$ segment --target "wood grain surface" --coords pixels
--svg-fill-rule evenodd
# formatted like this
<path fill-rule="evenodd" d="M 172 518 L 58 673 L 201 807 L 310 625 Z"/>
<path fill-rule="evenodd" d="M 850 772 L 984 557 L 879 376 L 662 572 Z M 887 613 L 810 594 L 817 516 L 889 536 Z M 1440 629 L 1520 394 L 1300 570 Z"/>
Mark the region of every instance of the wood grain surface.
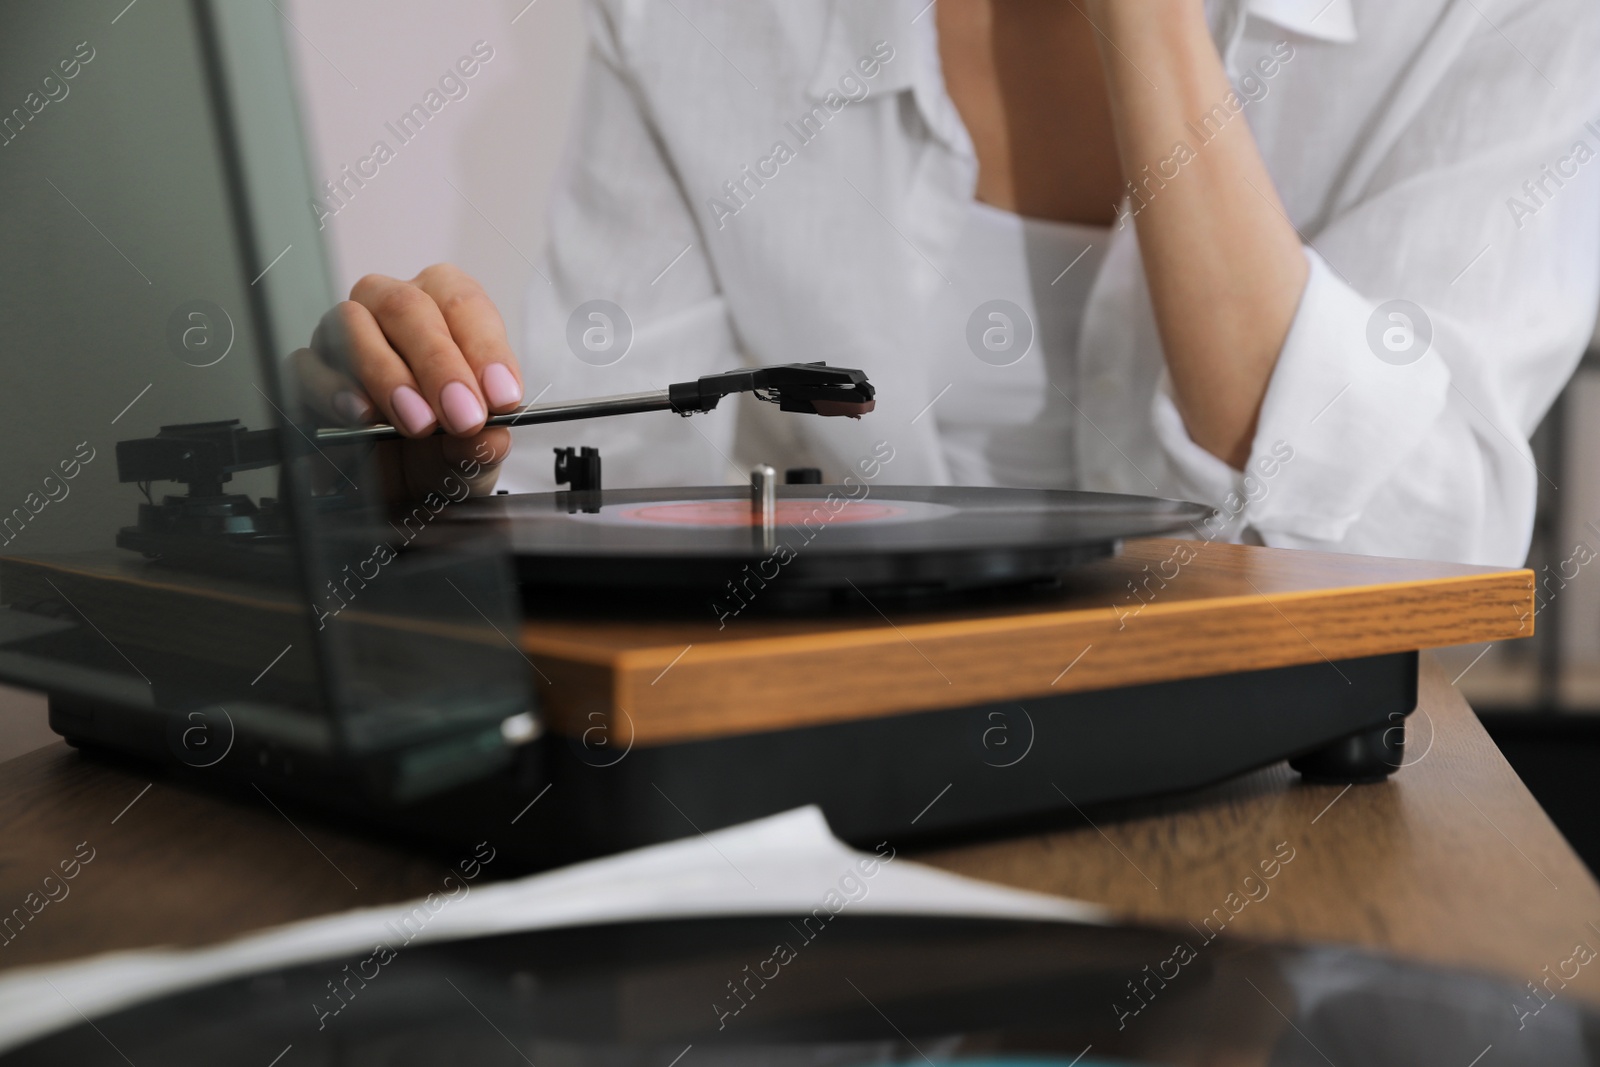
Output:
<path fill-rule="evenodd" d="M 13 917 L 9 940 L 0 939 L 0 969 L 116 950 L 165 945 L 192 946 L 219 941 L 255 929 L 332 912 L 419 897 L 438 890 L 449 869 L 438 862 L 282 814 L 265 795 L 232 800 L 156 781 L 134 769 L 88 760 L 61 742 L 0 764 L 0 918 Z M 12 912 L 61 889 L 44 886 L 46 875 L 61 880 L 61 863 L 92 852 L 93 859 L 80 865 L 61 899 L 49 901 L 19 929 Z"/>
<path fill-rule="evenodd" d="M 1183 798 L 1090 814 L 1096 822 L 1076 829 L 918 854 L 917 859 L 951 871 L 1024 888 L 1100 902 L 1121 919 L 1170 925 L 1180 932 L 1217 929 L 1249 937 L 1352 944 L 1422 961 L 1495 973 L 1519 984 L 1540 980 L 1571 957 L 1578 942 L 1600 951 L 1600 888 L 1523 785 L 1436 661 L 1424 656 L 1420 707 L 1410 720 L 1406 766 L 1383 786 L 1306 786 L 1283 764 Z M 1600 1004 L 1600 968 L 1585 968 L 1560 994 Z M 1294 854 L 1271 881 L 1262 880 L 1260 866 L 1282 846 Z"/>
<path fill-rule="evenodd" d="M 1569 958 L 1577 941 L 1600 948 L 1600 889 L 1505 762 L 1448 679 L 1425 657 L 1424 683 L 1407 765 L 1389 784 L 1348 789 L 1303 786 L 1281 765 L 1204 792 L 1116 810 L 1091 811 L 1092 825 L 910 854 L 935 866 L 988 880 L 1103 903 L 1118 916 L 1185 929 L 1224 909 L 1227 934 L 1360 945 L 1415 959 L 1491 972 L 1520 984 Z M 211 942 L 287 921 L 422 895 L 437 888 L 446 870 L 428 859 L 307 820 L 292 824 L 263 797 L 231 800 L 183 789 L 79 757 L 62 744 L 0 764 L 0 911 L 17 906 L 83 841 L 96 850 L 61 901 L 49 904 L 0 952 L 0 968 L 78 957 L 107 950 Z M 1600 1003 L 1600 978 L 1588 969 L 1559 994 Z M 1284 845 L 1294 853 L 1263 883 L 1259 870 Z M 1233 910 L 1246 894 L 1262 898 Z"/>
<path fill-rule="evenodd" d="M 643 746 L 828 723 L 866 716 L 935 709 L 1532 635 L 1533 577 L 1531 572 L 1188 541 L 1131 541 L 1120 556 L 1073 571 L 1067 591 L 1043 603 L 901 616 L 867 609 L 846 618 L 742 617 L 627 621 L 586 618 L 533 618 L 524 623 L 521 642 L 548 682 L 539 688 L 549 726 L 576 737 L 606 715 L 620 738 Z"/>
<path fill-rule="evenodd" d="M 603 723 L 618 744 L 649 746 L 895 714 L 1527 636 L 1533 632 L 1533 572 L 1190 541 L 1130 541 L 1120 555 L 1073 571 L 1063 591 L 1028 603 L 914 613 L 869 601 L 848 613 L 815 618 L 750 611 L 721 621 L 707 607 L 648 621 L 549 611 L 524 621 L 519 644 L 536 668 L 546 726 L 575 737 Z M 301 638 L 306 608 L 288 589 L 192 576 L 117 552 L 0 560 L 0 578 L 9 601 L 48 602 L 66 595 L 119 647 L 192 650 L 211 661 L 254 672 L 265 648 L 276 649 Z M 361 624 L 497 643 L 504 638 L 494 630 L 387 617 L 353 607 L 341 616 Z M 283 667 L 287 678 L 304 686 L 312 679 Z M 308 671 L 313 660 L 303 657 L 293 671 Z"/>

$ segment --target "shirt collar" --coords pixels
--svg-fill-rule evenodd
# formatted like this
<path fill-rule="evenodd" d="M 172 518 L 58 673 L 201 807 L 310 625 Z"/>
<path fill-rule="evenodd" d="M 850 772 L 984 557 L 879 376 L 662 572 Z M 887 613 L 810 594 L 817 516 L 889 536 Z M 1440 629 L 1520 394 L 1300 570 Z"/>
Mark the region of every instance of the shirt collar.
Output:
<path fill-rule="evenodd" d="M 808 95 L 818 101 L 839 90 L 839 78 L 852 73 L 875 93 L 893 94 L 910 90 L 934 134 L 956 146 L 966 140 L 958 118 L 941 105 L 944 98 L 935 49 L 931 58 L 920 54 L 934 38 L 930 27 L 934 16 L 932 0 L 827 0 L 829 8 L 816 67 L 808 84 Z M 1294 34 L 1335 43 L 1351 43 L 1357 39 L 1353 0 L 1215 0 L 1213 25 L 1225 54 L 1231 52 L 1247 16 L 1264 20 Z M 870 58 L 881 41 L 894 48 L 894 60 L 880 64 L 876 78 L 863 78 L 857 65 Z"/>
<path fill-rule="evenodd" d="M 828 0 L 829 10 L 818 61 L 808 86 L 808 94 L 815 99 L 823 99 L 830 93 L 839 91 L 838 82 L 843 75 L 852 74 L 869 85 L 872 92 L 893 94 L 913 88 L 916 82 L 913 45 L 917 38 L 918 24 L 934 18 L 931 3 L 919 14 L 919 5 L 913 0 Z M 894 60 L 880 64 L 879 74 L 870 80 L 862 76 L 857 64 L 874 58 L 874 49 L 882 41 L 894 50 Z"/>
<path fill-rule="evenodd" d="M 932 134 L 960 154 L 972 154 L 967 132 L 945 91 L 940 72 L 933 0 L 830 0 L 819 61 L 808 85 L 808 96 L 821 101 L 831 93 L 841 93 L 840 79 L 848 73 L 867 85 L 872 95 L 911 92 L 918 111 Z M 869 78 L 862 75 L 861 64 L 884 54 L 884 44 L 893 49 L 892 59 L 877 64 L 877 73 Z"/>
<path fill-rule="evenodd" d="M 1352 43 L 1358 39 L 1353 0 L 1246 0 L 1243 4 L 1249 15 L 1267 21 L 1298 35 L 1336 43 Z"/>

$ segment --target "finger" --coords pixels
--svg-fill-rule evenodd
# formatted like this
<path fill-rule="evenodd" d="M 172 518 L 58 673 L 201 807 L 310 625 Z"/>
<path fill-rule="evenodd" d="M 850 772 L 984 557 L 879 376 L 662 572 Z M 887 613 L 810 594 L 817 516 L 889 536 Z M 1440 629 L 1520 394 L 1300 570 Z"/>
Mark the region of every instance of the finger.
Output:
<path fill-rule="evenodd" d="M 370 423 L 378 412 L 360 384 L 348 374 L 334 369 L 312 349 L 303 348 L 291 353 L 286 363 L 286 372 L 293 381 L 292 394 L 298 396 L 302 404 L 314 414 L 318 425 L 335 425 L 352 426 Z"/>
<path fill-rule="evenodd" d="M 313 345 L 323 362 L 335 367 L 342 365 L 364 386 L 366 395 L 376 402 L 387 420 L 405 435 L 413 438 L 431 435 L 437 423 L 435 411 L 423 397 L 417 381 L 406 362 L 392 346 L 372 313 L 364 306 L 353 301 L 345 301 L 335 307 L 313 336 Z"/>
<path fill-rule="evenodd" d="M 351 365 L 349 332 L 345 322 L 351 310 L 344 307 L 342 302 L 335 305 L 322 315 L 313 331 L 310 346 L 316 356 L 330 368 L 339 371 L 348 371 Z"/>
<path fill-rule="evenodd" d="M 433 298 L 416 286 L 377 274 L 363 277 L 352 290 L 352 300 L 368 309 L 390 345 L 403 359 L 435 417 L 451 434 L 470 437 L 482 429 L 488 413 L 475 376 L 452 336 L 443 315 Z"/>
<path fill-rule="evenodd" d="M 487 495 L 492 491 L 497 480 L 501 465 L 510 453 L 512 439 L 509 430 L 504 428 L 489 428 L 473 438 L 441 438 L 441 453 L 445 461 L 468 483 L 474 496 Z"/>
<path fill-rule="evenodd" d="M 488 495 L 493 489 L 502 462 L 509 449 L 509 432 L 503 429 L 491 429 L 473 438 L 435 436 L 426 439 L 395 442 L 399 455 L 392 455 L 385 474 L 386 496 L 395 501 L 428 503 L 435 510 L 441 501 L 457 503 L 470 497 Z"/>
<path fill-rule="evenodd" d="M 477 281 L 465 272 L 450 264 L 436 264 L 419 273 L 413 282 L 433 299 L 443 315 L 451 335 L 470 366 L 492 411 L 502 413 L 514 410 L 522 400 L 524 389 L 519 363 L 508 341 L 504 321 L 495 304 Z"/>

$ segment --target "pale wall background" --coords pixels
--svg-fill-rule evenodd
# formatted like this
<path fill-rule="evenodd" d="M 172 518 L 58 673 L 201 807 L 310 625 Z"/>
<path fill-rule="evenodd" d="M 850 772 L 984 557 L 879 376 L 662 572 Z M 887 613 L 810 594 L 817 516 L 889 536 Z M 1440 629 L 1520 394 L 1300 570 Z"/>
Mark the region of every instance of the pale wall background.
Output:
<path fill-rule="evenodd" d="M 586 43 L 578 0 L 338 0 L 278 0 L 288 44 L 297 68 L 315 183 L 335 178 L 341 167 L 369 154 L 376 139 L 399 143 L 387 129 L 480 39 L 495 50 L 462 99 L 448 103 L 336 216 L 325 220 L 327 242 L 341 297 L 364 272 L 409 277 L 434 261 L 453 261 L 481 280 L 506 316 L 514 348 L 521 350 L 524 293 L 533 274 L 530 264 L 544 238 L 544 205 L 559 161 Z"/>

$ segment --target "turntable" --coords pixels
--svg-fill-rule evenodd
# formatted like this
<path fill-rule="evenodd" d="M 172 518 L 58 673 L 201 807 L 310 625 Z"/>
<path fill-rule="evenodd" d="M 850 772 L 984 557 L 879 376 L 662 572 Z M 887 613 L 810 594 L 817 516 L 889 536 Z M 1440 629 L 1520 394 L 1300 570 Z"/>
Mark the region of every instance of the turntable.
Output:
<path fill-rule="evenodd" d="M 531 867 L 666 840 L 816 802 L 839 837 L 860 843 L 972 833 L 1076 817 L 1086 806 L 1189 790 L 1286 759 L 1309 780 L 1378 783 L 1404 765 L 1405 721 L 1416 705 L 1418 649 L 1529 636 L 1534 582 L 1530 572 L 1242 546 L 1207 540 L 1209 508 L 1180 502 L 1084 493 L 879 485 L 883 456 L 868 457 L 837 485 L 822 485 L 817 471 L 755 469 L 750 486 L 636 490 L 604 489 L 598 451 L 557 450 L 558 493 L 494 497 L 453 507 L 405 552 L 426 559 L 430 544 L 465 532 L 498 532 L 509 541 L 523 595 L 522 628 L 488 638 L 513 642 L 532 672 L 537 711 L 472 736 L 480 769 L 402 781 L 405 767 L 443 766 L 397 753 L 385 774 L 343 772 L 241 728 L 227 759 L 204 773 L 275 781 L 323 808 L 440 842 L 470 839 L 485 807 L 523 809 L 511 847 Z M 272 556 L 277 507 L 229 499 L 229 522 L 211 518 L 227 472 L 263 462 L 251 430 L 219 423 L 162 430 L 181 445 L 126 442 L 118 448 L 124 481 L 180 477 L 210 496 L 147 504 L 116 552 L 0 561 L 0 587 L 12 605 L 91 604 L 107 641 L 139 650 L 222 649 L 218 634 L 256 633 L 261 649 L 291 644 L 308 607 L 290 588 L 217 577 L 219 561 Z M 871 411 L 872 389 L 860 373 L 816 364 L 719 375 L 651 393 L 525 408 L 501 421 L 552 421 L 649 410 L 691 415 L 741 391 L 799 413 L 855 417 Z M 366 641 L 400 664 L 446 632 L 348 612 Z M 131 747 L 95 709 L 52 699 L 52 726 L 76 742 Z M 317 431 L 319 445 L 353 444 L 395 435 L 385 426 Z"/>

